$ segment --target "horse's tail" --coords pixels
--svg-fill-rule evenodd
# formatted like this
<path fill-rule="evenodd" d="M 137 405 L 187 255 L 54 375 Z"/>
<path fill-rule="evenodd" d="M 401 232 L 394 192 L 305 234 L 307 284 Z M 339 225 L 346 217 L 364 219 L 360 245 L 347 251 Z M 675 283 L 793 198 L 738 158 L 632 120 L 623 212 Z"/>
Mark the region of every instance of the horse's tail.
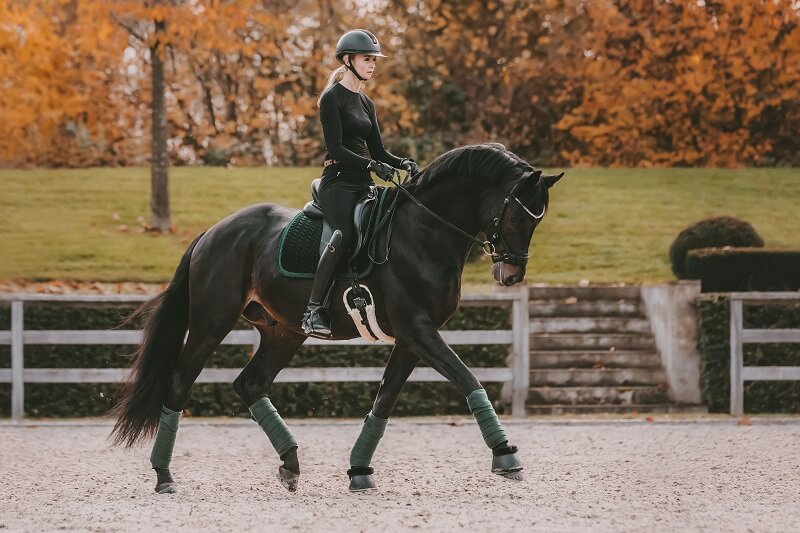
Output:
<path fill-rule="evenodd" d="M 132 355 L 130 371 L 120 389 L 120 398 L 110 414 L 118 418 L 112 433 L 114 445 L 125 444 L 127 448 L 141 439 L 152 437 L 158 426 L 162 406 L 168 391 L 168 384 L 188 328 L 189 310 L 189 262 L 194 249 L 202 234 L 193 241 L 184 254 L 168 287 L 160 294 L 142 305 L 124 321 L 123 325 L 140 316 L 145 316 L 142 340 L 137 349 Z"/>

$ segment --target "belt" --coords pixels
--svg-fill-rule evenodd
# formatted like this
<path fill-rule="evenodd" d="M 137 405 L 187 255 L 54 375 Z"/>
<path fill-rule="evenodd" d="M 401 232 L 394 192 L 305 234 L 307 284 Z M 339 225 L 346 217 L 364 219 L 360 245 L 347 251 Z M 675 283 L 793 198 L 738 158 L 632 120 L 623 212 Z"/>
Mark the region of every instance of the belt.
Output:
<path fill-rule="evenodd" d="M 333 159 L 329 159 L 324 161 L 324 166 L 326 167 L 330 165 L 339 163 L 339 161 Z"/>

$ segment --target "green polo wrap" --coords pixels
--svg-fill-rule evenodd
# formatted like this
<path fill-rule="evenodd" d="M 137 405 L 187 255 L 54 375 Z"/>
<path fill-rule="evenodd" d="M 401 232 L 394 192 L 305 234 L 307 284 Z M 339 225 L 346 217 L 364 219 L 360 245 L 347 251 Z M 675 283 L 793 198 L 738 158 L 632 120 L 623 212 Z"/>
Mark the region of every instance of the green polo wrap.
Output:
<path fill-rule="evenodd" d="M 251 405 L 249 409 L 254 419 L 261 427 L 268 437 L 279 456 L 298 446 L 297 442 L 275 408 L 267 397 L 258 400 Z"/>
<path fill-rule="evenodd" d="M 371 411 L 365 418 L 361 431 L 351 452 L 350 459 L 350 463 L 351 467 L 369 467 L 374 453 L 380 440 L 384 434 L 389 419 L 383 419 L 376 417 Z"/>
<path fill-rule="evenodd" d="M 158 429 L 152 451 L 150 460 L 153 467 L 165 469 L 169 467 L 171 460 L 179 423 L 181 416 L 181 411 L 173 411 L 166 407 L 162 406 Z"/>
<path fill-rule="evenodd" d="M 489 448 L 493 448 L 499 444 L 509 441 L 504 429 L 503 429 L 485 390 L 479 389 L 470 393 L 467 397 L 467 402 L 470 410 L 478 423 L 480 429 L 484 440 Z"/>

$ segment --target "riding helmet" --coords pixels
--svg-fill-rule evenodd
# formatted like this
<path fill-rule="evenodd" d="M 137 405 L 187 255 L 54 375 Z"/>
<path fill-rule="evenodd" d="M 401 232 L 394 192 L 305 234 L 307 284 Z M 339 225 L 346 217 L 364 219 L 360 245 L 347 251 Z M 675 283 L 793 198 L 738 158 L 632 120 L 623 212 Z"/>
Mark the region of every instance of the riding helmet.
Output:
<path fill-rule="evenodd" d="M 339 40 L 336 47 L 336 57 L 338 61 L 343 63 L 343 56 L 347 54 L 364 54 L 382 57 L 388 57 L 381 53 L 380 45 L 375 35 L 368 31 L 363 29 L 357 29 L 346 32 Z"/>

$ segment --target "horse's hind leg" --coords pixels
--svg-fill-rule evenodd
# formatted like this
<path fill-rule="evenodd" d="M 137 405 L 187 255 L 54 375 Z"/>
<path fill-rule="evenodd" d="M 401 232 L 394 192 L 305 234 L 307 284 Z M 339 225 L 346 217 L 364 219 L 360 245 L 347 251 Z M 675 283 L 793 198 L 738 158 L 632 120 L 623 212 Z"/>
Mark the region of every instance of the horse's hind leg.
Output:
<path fill-rule="evenodd" d="M 350 460 L 351 468 L 347 471 L 350 478 L 350 491 L 356 492 L 376 488 L 372 476 L 373 470 L 370 466 L 372 457 L 383 434 L 389 417 L 403 386 L 418 362 L 418 358 L 399 342 L 393 349 L 385 370 L 372 410 L 366 417 L 360 433 L 351 451 Z"/>
<path fill-rule="evenodd" d="M 269 324 L 259 323 L 255 324 L 261 335 L 259 348 L 234 382 L 236 392 L 248 407 L 254 420 L 261 426 L 284 464 L 278 467 L 278 477 L 282 485 L 289 491 L 296 491 L 300 472 L 297 454 L 297 442 L 269 399 L 269 392 L 272 384 L 278 373 L 285 367 L 307 338 L 291 331 L 275 323 Z"/>
<path fill-rule="evenodd" d="M 156 493 L 176 493 L 176 486 L 170 471 L 170 464 L 181 413 L 190 398 L 191 388 L 203 368 L 206 361 L 233 327 L 241 311 L 242 303 L 239 298 L 232 296 L 220 297 L 213 302 L 202 302 L 198 298 L 191 307 L 188 338 L 178 358 L 170 380 L 151 456 L 151 463 L 157 475 Z"/>

